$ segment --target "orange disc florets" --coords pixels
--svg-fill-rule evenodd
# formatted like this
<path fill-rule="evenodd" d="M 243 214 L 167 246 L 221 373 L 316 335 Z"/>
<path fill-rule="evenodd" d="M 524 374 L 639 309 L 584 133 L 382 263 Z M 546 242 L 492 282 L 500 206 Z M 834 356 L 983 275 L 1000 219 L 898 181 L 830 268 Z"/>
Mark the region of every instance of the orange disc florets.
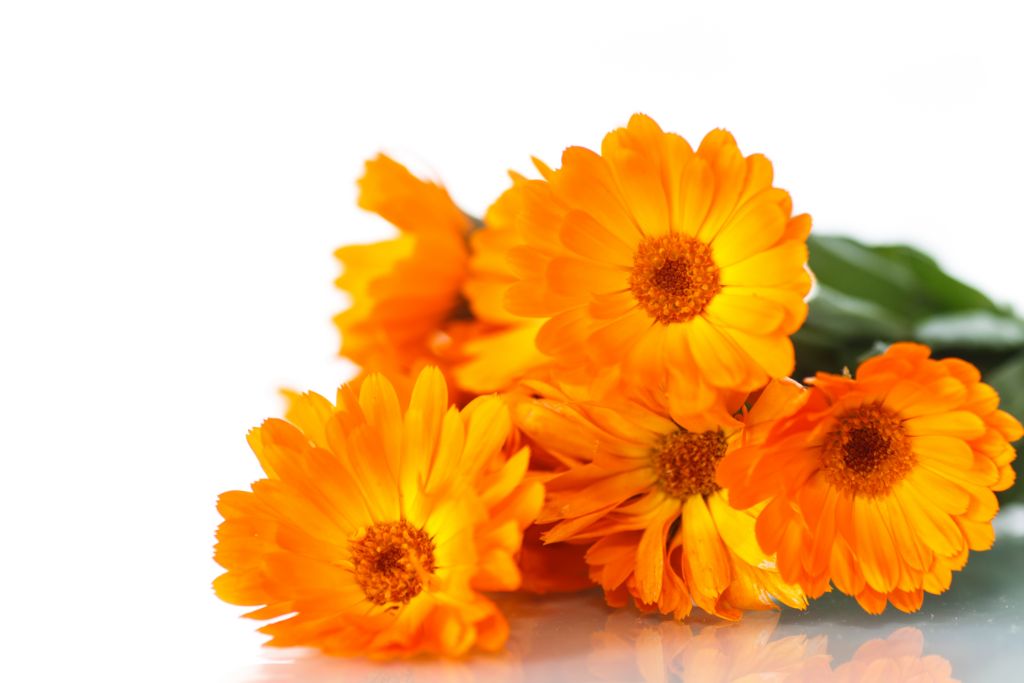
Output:
<path fill-rule="evenodd" d="M 682 499 L 694 494 L 709 495 L 721 488 L 714 482 L 718 463 L 726 453 L 727 442 L 722 430 L 713 430 L 702 432 L 690 432 L 681 430 L 662 437 L 652 453 L 653 464 L 656 471 L 661 488 L 674 497 Z"/>
<path fill-rule="evenodd" d="M 350 542 L 355 579 L 369 601 L 379 605 L 391 603 L 407 603 L 422 590 L 424 576 L 432 573 L 435 569 L 434 544 L 427 533 L 403 520 L 395 522 L 378 522 L 367 529 L 365 535 Z"/>
<path fill-rule="evenodd" d="M 640 242 L 634 255 L 634 262 L 629 279 L 630 289 L 640 306 L 652 317 L 664 324 L 685 322 L 700 314 L 721 289 L 720 272 L 713 260 L 710 247 L 695 238 L 675 233 L 647 238 Z"/>
<path fill-rule="evenodd" d="M 823 447 L 823 470 L 832 484 L 852 494 L 876 496 L 885 494 L 911 471 L 915 463 L 915 458 L 898 415 L 880 404 L 872 403 L 855 408 L 837 417 L 836 429 L 829 434 Z"/>

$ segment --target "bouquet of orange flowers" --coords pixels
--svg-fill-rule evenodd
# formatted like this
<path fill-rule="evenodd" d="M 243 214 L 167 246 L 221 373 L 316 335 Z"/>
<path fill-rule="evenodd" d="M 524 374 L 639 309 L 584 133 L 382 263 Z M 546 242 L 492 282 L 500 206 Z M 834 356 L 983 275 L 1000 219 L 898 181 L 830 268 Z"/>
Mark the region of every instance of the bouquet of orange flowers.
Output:
<path fill-rule="evenodd" d="M 1024 431 L 1003 405 L 1020 414 L 1024 381 L 1024 324 L 975 290 L 947 277 L 927 256 L 907 247 L 867 247 L 847 239 L 811 236 L 811 222 L 773 182 L 772 164 L 759 153 L 744 157 L 730 133 L 715 129 L 696 147 L 639 114 L 604 138 L 600 152 L 568 147 L 557 170 L 536 160 L 536 179 L 512 173 L 511 184 L 479 221 L 459 209 L 442 186 L 415 177 L 385 155 L 367 163 L 358 203 L 399 228 L 394 240 L 339 249 L 350 307 L 336 317 L 344 354 L 364 369 L 332 399 L 315 394 L 291 395 L 284 419 L 269 419 L 248 437 L 267 478 L 221 496 L 215 559 L 227 570 L 213 585 L 225 602 L 253 607 L 272 646 L 312 646 L 332 654 L 384 657 L 501 649 L 509 624 L 486 593 L 499 591 L 560 592 L 600 586 L 609 605 L 686 618 L 695 607 L 728 621 L 782 604 L 799 609 L 832 588 L 852 596 L 867 612 L 920 609 L 925 593 L 943 593 L 971 553 L 991 547 L 997 494 L 1013 484 L 1014 442 Z"/>

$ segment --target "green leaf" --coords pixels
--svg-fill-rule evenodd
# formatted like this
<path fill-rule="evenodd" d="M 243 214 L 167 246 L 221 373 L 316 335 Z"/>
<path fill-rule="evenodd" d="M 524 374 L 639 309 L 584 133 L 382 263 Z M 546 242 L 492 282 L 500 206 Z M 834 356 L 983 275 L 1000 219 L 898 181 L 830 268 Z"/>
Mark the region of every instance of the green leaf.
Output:
<path fill-rule="evenodd" d="M 868 353 L 876 343 L 890 343 L 902 340 L 921 341 L 944 353 L 964 355 L 984 369 L 997 365 L 1018 350 L 1024 350 L 1024 322 L 977 290 L 947 275 L 931 257 L 911 247 L 899 245 L 868 246 L 846 237 L 813 235 L 808 239 L 810 265 L 817 281 L 809 306 L 808 318 L 803 329 L 795 337 L 799 372 L 810 371 L 809 362 L 829 362 L 827 370 L 834 371 Z"/>
<path fill-rule="evenodd" d="M 978 290 L 957 280 L 944 272 L 932 258 L 917 249 L 903 245 L 874 247 L 876 251 L 890 260 L 902 264 L 913 273 L 916 285 L 922 295 L 921 305 L 929 310 L 936 311 L 968 310 L 975 309 L 1007 314 L 1008 310 L 1000 307 Z"/>
<path fill-rule="evenodd" d="M 909 314 L 910 305 L 898 293 L 907 291 L 914 287 L 914 275 L 911 270 L 898 262 L 893 262 L 874 250 L 849 238 L 811 235 L 808 240 L 810 269 L 814 272 L 819 284 L 845 295 L 873 303 L 904 316 Z"/>
<path fill-rule="evenodd" d="M 963 310 L 985 310 L 997 313 L 1007 313 L 979 291 L 953 278 L 944 272 L 931 257 L 911 247 L 902 245 L 870 247 L 845 237 L 811 235 L 808 241 L 810 255 L 809 263 L 820 284 L 851 297 L 874 303 L 907 320 L 915 321 L 928 315 Z"/>
<path fill-rule="evenodd" d="M 961 351 L 973 349 L 992 351 L 1010 351 L 1024 348 L 1024 321 L 1009 315 L 983 310 L 972 310 L 938 314 L 924 319 L 916 325 L 912 337 L 919 340 L 937 350 L 954 349 Z"/>
<path fill-rule="evenodd" d="M 903 337 L 910 334 L 912 327 L 906 320 L 888 308 L 866 299 L 848 295 L 820 282 L 809 304 L 810 308 L 807 325 L 810 329 L 826 335 L 847 338 L 892 339 Z"/>

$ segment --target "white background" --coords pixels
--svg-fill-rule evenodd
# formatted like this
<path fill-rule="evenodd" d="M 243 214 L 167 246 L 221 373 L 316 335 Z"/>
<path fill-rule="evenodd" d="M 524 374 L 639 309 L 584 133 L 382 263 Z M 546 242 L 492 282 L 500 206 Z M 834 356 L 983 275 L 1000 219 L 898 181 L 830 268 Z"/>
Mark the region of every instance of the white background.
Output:
<path fill-rule="evenodd" d="M 1024 129 L 1021 24 L 1014 2 L 501 2 L 24 2 L 0 3 L 0 589 L 0 680 L 216 680 L 260 657 L 254 626 L 211 595 L 216 493 L 246 486 L 258 473 L 244 440 L 245 430 L 281 410 L 276 388 L 284 385 L 329 392 L 351 369 L 335 356 L 338 340 L 329 319 L 343 304 L 333 287 L 335 246 L 388 234 L 382 223 L 354 208 L 355 182 L 363 160 L 381 149 L 444 182 L 464 208 L 479 214 L 505 186 L 506 168 L 528 170 L 530 154 L 554 164 L 567 144 L 598 145 L 603 134 L 642 110 L 695 143 L 710 127 L 730 128 L 746 153 L 763 152 L 775 162 L 776 178 L 822 231 L 843 231 L 870 241 L 910 241 L 935 253 L 949 269 L 1004 301 L 1024 306 L 1020 282 Z"/>

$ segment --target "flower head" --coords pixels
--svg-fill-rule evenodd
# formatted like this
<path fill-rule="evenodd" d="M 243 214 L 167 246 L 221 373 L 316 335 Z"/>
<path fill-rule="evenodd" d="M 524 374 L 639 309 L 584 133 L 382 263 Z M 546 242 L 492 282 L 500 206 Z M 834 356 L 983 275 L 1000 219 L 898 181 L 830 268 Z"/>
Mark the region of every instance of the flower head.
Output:
<path fill-rule="evenodd" d="M 515 405 L 515 421 L 526 433 L 570 464 L 568 470 L 548 481 L 549 498 L 539 522 L 556 524 L 545 536 L 548 542 L 567 541 L 590 544 L 586 556 L 592 579 L 603 587 L 609 604 L 621 607 L 631 598 L 641 609 L 660 611 L 682 619 L 695 604 L 708 612 L 729 619 L 739 618 L 741 610 L 772 608 L 775 599 L 797 608 L 806 605 L 801 590 L 782 581 L 774 566 L 774 559 L 757 546 L 754 530 L 757 510 L 738 510 L 729 505 L 729 493 L 715 483 L 715 466 L 730 450 L 762 439 L 772 419 L 793 401 L 799 401 L 803 391 L 796 383 L 777 381 L 770 384 L 741 422 L 691 432 L 674 422 L 665 411 L 631 400 L 606 397 L 599 401 L 581 399 L 569 389 L 534 383 L 533 388 L 541 398 Z"/>
<path fill-rule="evenodd" d="M 774 427 L 762 448 L 737 450 L 726 457 L 719 470 L 718 482 L 732 491 L 732 503 L 741 506 L 769 501 L 757 523 L 757 539 L 767 552 L 777 553 L 779 569 L 786 580 L 798 583 L 814 598 L 827 589 L 830 581 L 842 592 L 853 595 L 868 612 L 881 612 L 888 601 L 903 611 L 914 611 L 922 605 L 923 592 L 940 593 L 949 587 L 952 572 L 965 566 L 970 550 L 987 550 L 994 540 L 991 521 L 999 508 L 994 492 L 1012 485 L 1014 450 L 1010 444 L 1024 433 L 1018 421 L 998 408 L 999 398 L 973 365 L 958 359 L 932 360 L 928 347 L 902 342 L 862 364 L 854 377 L 818 373 L 805 403 Z"/>
<path fill-rule="evenodd" d="M 390 382 L 376 374 L 363 380 L 358 394 L 343 386 L 336 405 L 313 393 L 294 400 L 287 421 L 272 419 L 250 433 L 249 440 L 267 476 L 247 490 L 223 493 L 217 507 L 225 519 L 219 528 L 215 559 L 227 570 L 214 584 L 217 594 L 228 603 L 261 607 L 247 616 L 257 619 L 281 619 L 262 628 L 275 646 L 312 646 L 333 654 L 385 657 L 425 652 L 456 656 L 475 646 L 491 651 L 503 646 L 508 626 L 494 604 L 477 591 L 516 590 L 521 580 L 515 561 L 524 530 L 537 514 L 543 498 L 542 484 L 523 482 L 530 454 L 525 448 L 508 458 L 502 450 L 511 428 L 507 406 L 496 396 L 478 398 L 461 411 L 449 407 L 443 376 L 435 368 L 422 371 L 404 413 Z"/>
<path fill-rule="evenodd" d="M 648 117 L 636 114 L 626 127 L 606 135 L 600 155 L 579 147 L 568 148 L 557 171 L 540 165 L 544 180 L 524 182 L 517 224 L 521 245 L 509 249 L 509 263 L 517 281 L 507 290 L 506 305 L 513 313 L 543 319 L 535 341 L 539 349 L 561 363 L 583 362 L 594 368 L 616 367 L 628 388 L 654 390 L 669 395 L 672 415 L 678 419 L 715 410 L 720 419 L 729 419 L 721 399 L 760 389 L 771 378 L 785 378 L 794 368 L 794 350 L 789 338 L 807 317 L 804 299 L 810 288 L 805 241 L 811 225 L 808 215 L 792 216 L 791 200 L 785 191 L 772 187 L 772 165 L 762 155 L 742 156 L 731 134 L 719 129 L 708 134 L 695 152 L 680 136 L 665 133 Z"/>
<path fill-rule="evenodd" d="M 335 283 L 351 298 L 350 306 L 334 318 L 342 337 L 341 353 L 367 369 L 415 373 L 428 364 L 437 364 L 443 360 L 450 342 L 447 325 L 468 315 L 460 291 L 466 277 L 468 253 L 467 239 L 473 225 L 472 220 L 457 207 L 442 186 L 416 178 L 405 167 L 383 155 L 366 163 L 366 172 L 360 182 L 359 207 L 378 213 L 399 229 L 400 234 L 393 239 L 371 244 L 346 246 L 335 252 L 345 270 Z"/>

